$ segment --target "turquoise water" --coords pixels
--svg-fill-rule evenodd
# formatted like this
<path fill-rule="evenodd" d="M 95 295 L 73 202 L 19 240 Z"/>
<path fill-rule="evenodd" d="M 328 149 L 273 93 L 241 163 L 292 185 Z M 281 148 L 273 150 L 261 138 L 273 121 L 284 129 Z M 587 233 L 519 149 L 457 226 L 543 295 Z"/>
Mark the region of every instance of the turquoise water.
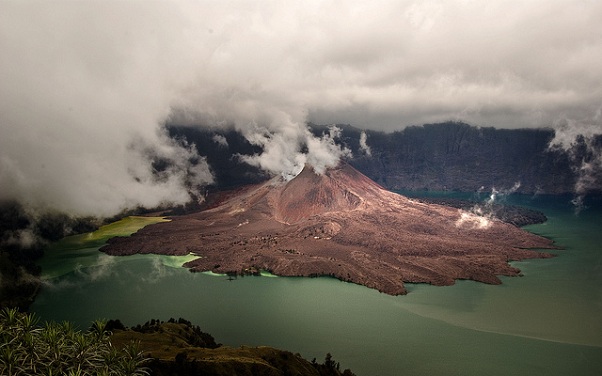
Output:
<path fill-rule="evenodd" d="M 596 204 L 576 216 L 566 198 L 511 196 L 510 201 L 542 210 L 550 219 L 544 224 L 527 227 L 530 231 L 552 238 L 563 248 L 556 258 L 515 263 L 524 273 L 523 277 L 503 278 L 503 285 L 491 286 L 469 281 L 460 281 L 450 288 L 411 284 L 408 296 L 392 297 L 360 286 L 329 279 L 245 277 L 230 281 L 224 276 L 191 273 L 177 266 L 188 259 L 154 255 L 119 257 L 107 256 L 96 251 L 98 246 L 84 243 L 78 248 L 57 244 L 42 261 L 47 278 L 47 286 L 31 308 L 44 319 L 69 320 L 85 328 L 95 318 L 120 318 L 127 326 L 142 323 L 150 319 L 187 318 L 227 345 L 269 345 L 301 353 L 304 357 L 322 359 L 328 351 L 345 368 L 351 368 L 360 376 L 379 375 L 601 375 L 602 369 L 602 205 Z"/>

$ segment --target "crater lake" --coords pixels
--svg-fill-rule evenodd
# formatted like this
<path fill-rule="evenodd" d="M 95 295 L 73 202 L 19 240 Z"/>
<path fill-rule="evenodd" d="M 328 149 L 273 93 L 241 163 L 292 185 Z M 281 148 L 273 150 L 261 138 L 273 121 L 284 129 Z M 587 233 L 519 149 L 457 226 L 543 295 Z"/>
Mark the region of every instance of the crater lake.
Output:
<path fill-rule="evenodd" d="M 320 360 L 329 352 L 345 368 L 350 368 L 358 375 L 600 375 L 602 371 L 602 205 L 599 199 L 586 202 L 586 208 L 577 214 L 569 197 L 510 195 L 506 202 L 542 211 L 549 218 L 546 223 L 524 227 L 529 231 L 552 239 L 562 248 L 553 259 L 530 260 L 511 263 L 522 271 L 523 277 L 501 277 L 503 285 L 488 285 L 471 281 L 459 281 L 453 286 L 408 285 L 408 296 L 389 296 L 368 288 L 328 278 L 283 278 L 266 275 L 239 277 L 231 281 L 227 276 L 191 272 L 180 266 L 195 256 L 176 257 L 152 255 L 108 256 L 97 250 L 110 236 L 127 235 L 147 224 L 163 220 L 159 218 L 130 217 L 90 233 L 66 238 L 50 246 L 42 260 L 44 287 L 30 309 L 44 320 L 71 321 L 83 329 L 96 319 L 120 319 L 125 325 L 132 326 L 153 319 L 185 318 L 214 336 L 217 342 L 230 346 L 272 346 Z M 470 198 L 472 194 L 412 193 L 421 196 Z"/>

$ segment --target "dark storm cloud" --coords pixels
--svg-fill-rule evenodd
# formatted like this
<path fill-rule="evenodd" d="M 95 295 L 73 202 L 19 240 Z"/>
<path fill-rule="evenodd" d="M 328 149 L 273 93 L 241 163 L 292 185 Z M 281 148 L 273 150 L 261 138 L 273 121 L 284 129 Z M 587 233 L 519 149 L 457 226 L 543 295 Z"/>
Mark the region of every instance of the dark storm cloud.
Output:
<path fill-rule="evenodd" d="M 602 105 L 602 3 L 595 1 L 310 1 L 298 2 L 260 1 L 140 2 L 136 1 L 40 2 L 0 1 L 0 190 L 2 197 L 15 197 L 39 206 L 48 205 L 67 211 L 111 213 L 126 206 L 187 201 L 191 182 L 184 176 L 195 170 L 195 185 L 211 181 L 208 167 L 190 146 L 177 145 L 160 130 L 166 118 L 219 127 L 233 126 L 250 140 L 267 150 L 249 161 L 275 173 L 293 174 L 306 162 L 328 167 L 347 151 L 332 146 L 333 133 L 316 140 L 307 130 L 304 123 L 348 123 L 373 129 L 394 130 L 412 124 L 451 120 L 510 128 L 578 124 L 590 130 L 602 127 L 597 113 Z M 159 180 L 152 175 L 148 149 L 178 165 Z"/>

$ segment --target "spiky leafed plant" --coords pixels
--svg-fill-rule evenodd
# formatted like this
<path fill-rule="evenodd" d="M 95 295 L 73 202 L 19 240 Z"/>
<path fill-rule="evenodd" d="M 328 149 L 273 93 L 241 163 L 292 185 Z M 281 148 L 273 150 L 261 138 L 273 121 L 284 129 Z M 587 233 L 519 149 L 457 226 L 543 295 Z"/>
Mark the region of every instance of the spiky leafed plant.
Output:
<path fill-rule="evenodd" d="M 100 375 L 130 375 L 137 376 L 148 375 L 147 370 L 141 365 L 145 361 L 137 347 L 133 344 L 120 350 L 113 347 L 110 341 L 110 334 L 106 329 L 106 323 L 102 321 L 95 321 L 88 332 L 81 332 L 74 329 L 73 325 L 67 322 L 60 323 L 48 322 L 43 327 L 38 326 L 38 319 L 32 314 L 19 313 L 16 309 L 3 309 L 0 313 L 0 375 L 14 376 L 21 375 L 66 375 L 77 376 Z"/>

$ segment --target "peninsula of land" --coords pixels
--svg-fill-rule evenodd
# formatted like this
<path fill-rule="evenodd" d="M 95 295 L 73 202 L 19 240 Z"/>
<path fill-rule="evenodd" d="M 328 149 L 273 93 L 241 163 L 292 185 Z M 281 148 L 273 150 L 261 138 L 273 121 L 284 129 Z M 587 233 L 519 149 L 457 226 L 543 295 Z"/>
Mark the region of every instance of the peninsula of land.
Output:
<path fill-rule="evenodd" d="M 184 265 L 194 271 L 212 271 L 218 273 L 254 274 L 263 269 L 280 276 L 329 276 L 370 287 L 391 295 L 406 294 L 404 283 L 427 283 L 435 285 L 452 285 L 456 279 L 468 279 L 491 284 L 500 284 L 499 275 L 515 276 L 520 274 L 520 270 L 509 265 L 510 261 L 532 258 L 548 258 L 554 255 L 534 249 L 555 249 L 552 241 L 498 220 L 481 217 L 461 209 L 414 200 L 386 190 L 347 164 L 341 163 L 338 167 L 329 169 L 319 175 L 309 165 L 297 176 L 289 181 L 278 178 L 233 192 L 212 208 L 192 214 L 171 217 L 171 221 L 150 225 L 127 237 L 114 237 L 100 250 L 112 255 L 129 255 L 139 253 L 182 255 L 195 254 L 198 258 Z"/>

